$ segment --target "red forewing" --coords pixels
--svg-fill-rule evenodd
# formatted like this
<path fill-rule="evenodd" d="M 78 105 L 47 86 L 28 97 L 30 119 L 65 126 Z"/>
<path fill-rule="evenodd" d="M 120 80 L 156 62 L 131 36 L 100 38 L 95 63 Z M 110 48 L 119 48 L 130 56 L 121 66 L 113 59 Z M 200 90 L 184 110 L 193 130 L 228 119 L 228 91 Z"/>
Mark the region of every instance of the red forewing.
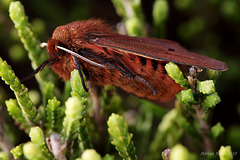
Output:
<path fill-rule="evenodd" d="M 177 43 L 169 40 L 150 38 L 132 37 L 116 34 L 111 35 L 95 36 L 93 35 L 88 37 L 88 41 L 89 43 L 97 46 L 106 47 L 109 49 L 118 50 L 122 53 L 126 52 L 151 59 L 174 62 L 180 64 L 198 66 L 204 68 L 208 68 L 216 70 L 224 71 L 228 69 L 226 64 L 223 62 L 209 58 L 205 56 L 187 50 L 181 46 Z"/>

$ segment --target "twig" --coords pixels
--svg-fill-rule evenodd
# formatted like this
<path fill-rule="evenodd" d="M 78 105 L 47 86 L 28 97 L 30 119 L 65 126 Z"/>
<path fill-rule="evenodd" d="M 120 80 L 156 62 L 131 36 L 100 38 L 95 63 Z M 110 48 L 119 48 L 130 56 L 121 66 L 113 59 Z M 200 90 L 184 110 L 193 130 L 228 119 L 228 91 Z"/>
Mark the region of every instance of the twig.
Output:
<path fill-rule="evenodd" d="M 202 135 L 203 141 L 203 148 L 207 151 L 212 151 L 213 149 L 213 145 L 211 141 L 209 136 L 209 132 L 210 128 L 208 123 L 207 122 L 203 120 L 204 114 L 200 105 L 200 103 L 191 106 L 195 109 L 197 118 L 200 126 L 199 134 Z M 190 76 L 187 77 L 190 85 L 192 89 L 193 92 L 196 93 L 197 83 L 197 79 L 198 73 L 202 72 L 202 70 L 200 68 L 193 66 L 189 68 L 189 72 Z M 201 99 L 199 99 L 199 102 L 201 102 Z"/>
<path fill-rule="evenodd" d="M 13 160 L 13 157 L 11 153 L 10 155 L 10 151 L 13 147 L 13 145 L 10 141 L 7 135 L 4 130 L 4 122 L 2 118 L 0 118 L 0 147 L 2 151 L 9 154 L 9 159 L 12 160 Z"/>
<path fill-rule="evenodd" d="M 202 135 L 203 141 L 202 147 L 207 151 L 209 151 L 209 152 L 213 150 L 213 145 L 209 136 L 210 127 L 208 123 L 207 122 L 203 120 L 204 114 L 200 106 L 200 104 L 196 104 L 198 105 L 193 105 L 191 106 L 195 109 L 198 121 L 200 125 L 200 127 L 199 134 Z"/>
<path fill-rule="evenodd" d="M 87 84 L 89 88 L 89 91 L 91 95 L 94 111 L 94 116 L 95 122 L 98 128 L 99 133 L 104 133 L 104 124 L 103 117 L 102 117 L 100 112 L 101 108 L 99 101 L 98 89 L 97 86 L 92 83 L 88 81 L 87 80 Z"/>

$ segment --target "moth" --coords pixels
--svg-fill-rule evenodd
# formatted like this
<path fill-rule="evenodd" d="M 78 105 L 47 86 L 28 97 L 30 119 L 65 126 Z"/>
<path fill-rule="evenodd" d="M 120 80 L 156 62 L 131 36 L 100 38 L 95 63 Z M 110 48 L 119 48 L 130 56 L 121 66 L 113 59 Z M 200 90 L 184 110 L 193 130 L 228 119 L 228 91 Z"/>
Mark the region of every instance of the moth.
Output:
<path fill-rule="evenodd" d="M 65 81 L 70 79 L 70 74 L 74 69 L 78 69 L 84 89 L 87 91 L 83 77 L 83 73 L 87 80 L 97 85 L 102 86 L 109 84 L 113 85 L 122 89 L 139 97 L 145 98 L 157 102 L 167 102 L 173 99 L 176 93 L 184 89 L 169 76 L 165 70 L 164 66 L 169 62 L 173 62 L 180 65 L 187 66 L 197 66 L 201 68 L 209 68 L 214 70 L 225 71 L 228 69 L 226 64 L 223 62 L 209 58 L 205 56 L 189 51 L 177 43 L 169 40 L 152 38 L 132 37 L 115 33 L 104 21 L 97 19 L 89 19 L 91 20 L 76 21 L 56 28 L 52 35 L 51 39 L 45 44 L 50 58 L 47 60 L 35 70 L 33 74 L 35 74 L 49 64 L 49 67 Z"/>

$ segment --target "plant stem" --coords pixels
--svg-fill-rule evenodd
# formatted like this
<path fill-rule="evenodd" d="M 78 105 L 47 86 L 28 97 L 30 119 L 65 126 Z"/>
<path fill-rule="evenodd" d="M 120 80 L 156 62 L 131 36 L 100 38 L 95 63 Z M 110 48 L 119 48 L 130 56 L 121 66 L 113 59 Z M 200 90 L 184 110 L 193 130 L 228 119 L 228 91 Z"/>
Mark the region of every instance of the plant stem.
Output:
<path fill-rule="evenodd" d="M 3 118 L 0 122 L 0 147 L 3 152 L 8 153 L 9 157 L 10 160 L 13 160 L 14 159 L 12 155 L 11 153 L 10 155 L 10 151 L 13 147 L 13 145 L 10 141 L 7 134 L 6 133 L 4 129 L 4 122 Z"/>
<path fill-rule="evenodd" d="M 197 118 L 200 126 L 199 134 L 202 135 L 203 141 L 202 148 L 206 149 L 204 150 L 209 152 L 212 151 L 213 151 L 213 145 L 209 136 L 210 128 L 209 124 L 204 120 L 203 119 L 204 115 L 203 111 L 200 106 L 200 104 L 196 104 L 198 105 L 193 105 L 191 106 L 195 109 Z"/>

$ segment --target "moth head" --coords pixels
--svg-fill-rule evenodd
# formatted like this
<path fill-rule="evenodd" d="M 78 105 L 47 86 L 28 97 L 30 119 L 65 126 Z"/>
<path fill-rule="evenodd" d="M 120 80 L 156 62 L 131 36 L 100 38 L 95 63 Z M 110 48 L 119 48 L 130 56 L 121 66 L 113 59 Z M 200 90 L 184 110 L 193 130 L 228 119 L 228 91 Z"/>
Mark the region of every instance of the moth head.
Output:
<path fill-rule="evenodd" d="M 51 59 L 59 57 L 60 59 L 60 55 L 61 57 L 64 53 L 65 54 L 63 50 L 62 50 L 57 47 L 60 46 L 66 48 L 64 44 L 58 40 L 54 39 L 49 39 L 47 43 L 42 43 L 42 47 L 46 46 L 47 51 L 50 58 Z"/>

